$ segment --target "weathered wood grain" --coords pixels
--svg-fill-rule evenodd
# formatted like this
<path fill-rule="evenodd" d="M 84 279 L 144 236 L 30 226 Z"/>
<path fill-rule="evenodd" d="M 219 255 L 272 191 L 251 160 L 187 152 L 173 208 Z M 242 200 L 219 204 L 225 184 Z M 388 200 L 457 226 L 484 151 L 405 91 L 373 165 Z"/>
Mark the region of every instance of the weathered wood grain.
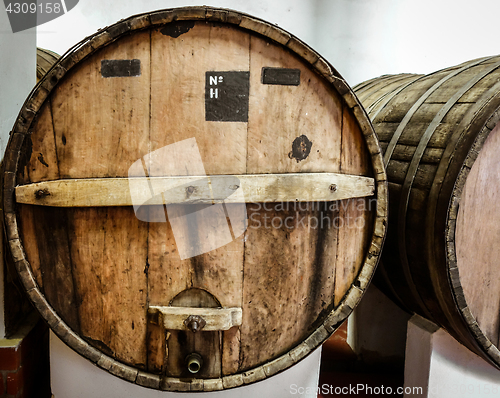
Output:
<path fill-rule="evenodd" d="M 241 174 L 246 171 L 247 123 L 235 122 L 206 122 L 205 117 L 205 80 L 207 71 L 249 71 L 249 33 L 231 29 L 227 26 L 199 24 L 185 25 L 186 32 L 179 37 L 172 37 L 161 30 L 152 32 L 153 66 L 151 80 L 151 103 L 152 111 L 150 143 L 152 151 L 185 139 L 194 138 L 201 158 L 203 170 L 208 174 Z M 183 260 L 179 258 L 179 249 L 172 228 L 164 225 L 151 223 L 148 246 L 150 263 L 149 274 L 149 296 L 151 305 L 167 305 L 174 296 L 188 287 L 204 289 L 214 295 L 224 307 L 241 307 L 241 297 L 243 254 L 243 242 L 242 237 L 209 253 Z M 208 243 L 218 236 L 217 230 L 221 222 L 226 222 L 226 217 L 221 208 L 198 214 L 195 219 L 197 230 L 190 232 L 188 222 L 177 223 L 175 227 L 179 235 L 197 239 Z M 186 213 L 204 209 L 202 205 L 187 206 L 168 206 L 168 221 L 175 217 L 180 221 Z M 236 337 L 230 338 L 224 332 L 223 357 L 231 361 L 222 365 L 233 367 L 235 358 L 226 354 L 230 349 L 239 352 L 239 341 Z M 194 166 L 181 157 L 179 160 L 163 159 L 168 165 L 176 171 L 182 166 L 181 175 L 200 175 L 190 168 Z M 185 68 L 187 61 L 193 67 Z M 159 170 L 156 165 L 149 170 Z"/>
<path fill-rule="evenodd" d="M 245 174 L 247 127 L 243 122 L 205 122 L 205 77 L 207 71 L 249 71 L 249 34 L 221 25 L 213 25 L 195 22 L 194 26 L 177 38 L 170 36 L 161 29 L 151 32 L 152 63 L 151 88 L 151 111 L 154 116 L 151 120 L 150 151 L 191 137 L 195 138 L 203 163 L 206 174 Z"/>
<path fill-rule="evenodd" d="M 59 55 L 52 51 L 37 47 L 37 65 L 36 69 L 37 77 L 37 82 L 43 77 L 52 66 L 60 57 Z"/>
<path fill-rule="evenodd" d="M 50 209 L 46 211 L 39 208 L 33 209 L 34 233 L 38 238 L 37 240 L 41 279 L 44 293 L 48 300 L 57 312 L 73 330 L 80 332 L 80 321 L 77 309 L 79 300 L 79 296 L 75 284 L 73 272 L 73 264 L 71 256 L 71 248 L 68 233 L 68 215 L 66 209 Z"/>
<path fill-rule="evenodd" d="M 304 337 L 308 327 L 316 318 L 321 310 L 330 304 L 333 291 L 335 268 L 331 266 L 331 256 L 335 256 L 337 244 L 337 230 L 333 224 L 338 218 L 335 202 L 313 207 L 313 203 L 282 203 L 278 208 L 256 205 L 248 206 L 249 224 L 246 243 L 243 295 L 243 319 L 241 341 L 241 370 L 247 370 L 253 367 L 255 363 L 263 363 L 266 356 L 274 357 L 286 351 L 292 343 Z M 314 267 L 310 266 L 310 259 L 314 260 Z M 261 349 L 255 350 L 256 344 Z"/>
<path fill-rule="evenodd" d="M 51 106 L 51 102 L 49 99 L 40 110 L 40 114 L 36 122 L 35 128 L 37 133 L 30 136 L 32 151 L 29 161 L 19 172 L 23 172 L 24 176 L 19 182 L 20 184 L 25 183 L 53 180 L 57 180 L 60 176 L 55 139 Z"/>
<path fill-rule="evenodd" d="M 110 45 L 73 68 L 66 77 L 54 90 L 51 101 L 60 178 L 84 178 L 127 177 L 130 165 L 149 151 L 150 77 L 150 53 L 149 32 L 139 32 Z M 141 75 L 132 77 L 103 78 L 101 74 L 101 59 L 141 59 Z"/>
<path fill-rule="evenodd" d="M 334 283 L 334 264 L 330 260 L 336 257 L 337 231 L 334 224 L 339 209 L 330 210 L 330 204 L 297 203 L 283 202 L 277 206 L 248 205 L 249 226 L 246 233 L 243 298 L 243 320 L 241 336 L 240 370 L 247 370 L 265 361 L 265 357 L 275 357 L 284 352 L 302 338 L 321 312 L 330 306 Z M 311 172 L 338 172 L 340 165 L 341 127 L 342 119 L 340 100 L 325 88 L 320 80 L 287 52 L 259 38 L 252 37 L 251 71 L 261 71 L 262 66 L 301 69 L 301 84 L 297 86 L 274 86 L 260 84 L 260 73 L 251 74 L 247 173 Z M 294 157 L 293 146 L 295 140 L 312 144 L 306 158 Z M 276 131 L 282 138 L 276 142 Z M 279 312 L 275 312 L 272 308 L 279 308 Z M 324 285 L 320 289 L 320 280 Z"/>
<path fill-rule="evenodd" d="M 373 212 L 377 205 L 374 199 L 357 199 L 343 200 L 340 204 L 338 224 L 338 231 L 337 266 L 335 270 L 335 307 L 340 303 L 356 278 L 361 268 L 368 249 L 369 241 L 373 223 Z M 372 173 L 363 137 L 355 119 L 350 112 L 344 109 L 342 138 L 341 168 L 342 172 L 360 175 L 368 175 Z"/>
<path fill-rule="evenodd" d="M 148 151 L 149 129 L 149 68 L 149 32 L 141 32 L 109 46 L 76 66 L 56 88 L 51 99 L 57 160 L 60 178 L 85 178 L 126 177 L 130 165 Z M 147 262 L 147 224 L 140 222 L 134 215 L 133 208 L 115 208 L 72 210 L 69 217 L 68 232 L 71 242 L 71 255 L 74 276 L 80 302 L 78 309 L 82 335 L 95 347 L 130 365 L 144 368 L 146 364 L 145 343 L 146 333 L 145 310 L 147 295 L 147 280 L 144 272 Z M 141 75 L 132 77 L 103 78 L 100 71 L 102 59 L 141 59 Z M 95 319 L 103 320 L 96 324 Z"/>
<path fill-rule="evenodd" d="M 40 254 L 38 250 L 38 244 L 37 239 L 34 238 L 35 225 L 36 221 L 33 213 L 35 209 L 33 206 L 20 206 L 19 219 L 22 226 L 20 239 L 22 239 L 24 248 L 26 255 L 30 262 L 30 266 L 38 286 L 43 289 L 43 284 L 42 273 L 40 265 Z"/>
<path fill-rule="evenodd" d="M 73 273 L 79 297 L 78 311 L 81 328 L 81 335 L 92 345 L 105 353 L 133 366 L 144 368 L 146 364 L 145 346 L 146 342 L 147 280 L 147 225 L 136 218 L 132 208 L 108 208 L 71 209 L 69 236 L 71 243 L 71 257 L 73 264 Z"/>
<path fill-rule="evenodd" d="M 375 99 L 368 97 L 369 98 L 362 102 L 366 103 L 368 102 L 371 104 L 365 109 L 369 113 L 372 120 L 376 120 L 378 115 L 392 99 L 402 91 L 412 84 L 420 79 L 423 75 L 409 75 L 404 79 L 400 80 L 398 79 L 397 85 L 393 84 L 390 91 L 386 92 L 382 97 L 378 97 L 378 95 Z"/>
<path fill-rule="evenodd" d="M 272 173 L 323 172 L 339 172 L 340 158 L 339 160 L 342 116 L 340 101 L 337 94 L 328 89 L 318 76 L 289 52 L 258 37 L 251 37 L 252 55 L 251 59 L 250 104 L 248 130 L 248 155 L 246 172 L 250 174 Z M 301 84 L 297 86 L 264 85 L 260 83 L 261 71 L 263 66 L 296 69 L 301 69 Z M 294 150 L 294 141 L 306 147 L 310 143 L 310 149 L 299 156 L 300 150 Z M 276 140 L 277 133 L 281 139 Z"/>

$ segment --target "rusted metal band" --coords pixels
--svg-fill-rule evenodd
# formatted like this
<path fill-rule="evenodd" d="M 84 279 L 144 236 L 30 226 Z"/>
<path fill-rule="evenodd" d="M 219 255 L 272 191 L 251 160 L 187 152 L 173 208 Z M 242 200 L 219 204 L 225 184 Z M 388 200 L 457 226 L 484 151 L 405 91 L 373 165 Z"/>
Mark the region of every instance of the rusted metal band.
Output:
<path fill-rule="evenodd" d="M 440 194 L 441 188 L 458 143 L 479 111 L 481 109 L 488 105 L 494 98 L 494 97 L 499 95 L 500 89 L 500 83 L 497 83 L 482 95 L 482 101 L 477 101 L 468 111 L 457 128 L 455 133 L 450 139 L 442 156 L 435 175 L 429 195 L 430 198 L 437 198 Z M 436 210 L 436 202 L 431 201 L 427 213 L 427 219 L 434 217 Z M 498 109 L 489 120 L 485 123 L 492 129 L 491 125 L 497 116 Z"/>
<path fill-rule="evenodd" d="M 389 75 L 386 77 L 382 76 L 380 81 L 377 83 L 385 83 L 378 85 L 375 84 L 369 87 L 368 89 L 359 91 L 355 90 L 356 94 L 359 98 L 362 103 L 365 104 L 368 97 L 379 92 L 381 88 L 386 87 L 387 85 L 396 83 L 402 81 L 407 80 L 409 75 L 407 74 L 403 74 L 399 75 Z M 383 98 L 384 96 L 390 93 L 385 93 L 383 97 L 377 98 L 377 102 Z M 365 107 L 368 114 L 369 114 L 369 107 Z M 372 107 L 375 104 L 371 104 Z"/>
<path fill-rule="evenodd" d="M 441 79 L 428 89 L 412 106 L 403 118 L 391 139 L 384 155 L 384 163 L 386 167 L 391 159 L 391 158 L 397 143 L 402 135 L 403 131 L 415 113 L 427 98 L 448 80 L 462 72 L 472 67 L 495 57 L 487 57 L 476 61 L 461 68 L 454 70 Z"/>
<path fill-rule="evenodd" d="M 396 81 L 406 79 L 406 74 L 405 76 L 397 75 L 396 79 L 394 75 L 383 75 L 378 78 L 370 80 L 370 81 L 362 83 L 363 87 L 355 87 L 354 90 L 361 102 L 364 102 L 365 97 L 366 97 L 373 93 L 379 91 L 373 88 L 378 85 L 384 82 L 388 81 L 392 83 Z"/>
<path fill-rule="evenodd" d="M 413 79 L 405 84 L 398 87 L 393 91 L 381 97 L 367 108 L 367 111 L 373 123 L 378 115 L 392 99 L 402 91 L 408 87 L 415 83 L 426 75 L 419 75 Z M 380 106 L 376 112 L 372 114 L 371 111 L 378 105 Z"/>

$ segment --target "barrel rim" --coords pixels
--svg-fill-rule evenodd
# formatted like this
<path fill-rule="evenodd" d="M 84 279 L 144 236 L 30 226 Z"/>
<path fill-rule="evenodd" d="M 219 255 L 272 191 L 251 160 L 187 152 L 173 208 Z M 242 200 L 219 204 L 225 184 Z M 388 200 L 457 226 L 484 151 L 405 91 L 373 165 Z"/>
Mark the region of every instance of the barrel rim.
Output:
<path fill-rule="evenodd" d="M 9 246 L 17 271 L 30 299 L 54 332 L 71 348 L 101 368 L 123 379 L 145 387 L 173 391 L 213 391 L 232 388 L 262 380 L 287 369 L 314 351 L 339 327 L 360 301 L 376 269 L 385 237 L 387 221 L 387 180 L 379 143 L 369 119 L 356 96 L 340 75 L 327 61 L 301 40 L 279 27 L 249 15 L 227 9 L 202 6 L 167 9 L 135 15 L 102 29 L 78 43 L 62 56 L 35 87 L 26 100 L 11 132 L 3 165 L 4 221 Z M 196 379 L 190 382 L 170 377 L 166 378 L 132 367 L 110 357 L 94 348 L 69 328 L 50 305 L 38 286 L 25 255 L 19 232 L 14 194 L 18 163 L 23 151 L 23 143 L 37 114 L 52 91 L 66 74 L 81 61 L 107 45 L 133 32 L 162 26 L 184 20 L 203 21 L 231 24 L 255 33 L 277 42 L 310 65 L 342 98 L 353 114 L 363 135 L 370 158 L 376 184 L 376 205 L 370 243 L 358 275 L 340 303 L 313 332 L 298 345 L 286 353 L 262 365 L 245 372 L 213 379 Z"/>
<path fill-rule="evenodd" d="M 448 207 L 445 227 L 446 247 L 446 268 L 452 293 L 458 309 L 466 326 L 480 348 L 489 361 L 496 367 L 500 369 L 500 350 L 482 331 L 477 322 L 476 318 L 469 308 L 462 286 L 457 263 L 457 258 L 455 241 L 456 231 L 456 218 L 458 215 L 460 200 L 469 174 L 476 160 L 490 133 L 500 122 L 500 107 L 499 105 L 480 129 L 463 162 L 459 171 L 453 188 Z"/>

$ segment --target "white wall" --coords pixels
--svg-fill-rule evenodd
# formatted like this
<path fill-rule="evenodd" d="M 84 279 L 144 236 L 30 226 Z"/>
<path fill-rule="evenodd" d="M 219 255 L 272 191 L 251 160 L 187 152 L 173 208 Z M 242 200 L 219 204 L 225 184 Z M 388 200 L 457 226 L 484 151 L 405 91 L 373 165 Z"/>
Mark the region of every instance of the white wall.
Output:
<path fill-rule="evenodd" d="M 408 323 L 408 338 L 407 355 L 405 367 L 405 397 L 446 398 L 467 398 L 500 397 L 500 380 L 499 371 L 459 343 L 444 330 L 416 315 Z M 420 392 L 415 388 L 421 388 Z"/>
<path fill-rule="evenodd" d="M 314 40 L 315 20 L 315 1 L 299 0 L 276 0 L 272 1 L 258 0 L 213 0 L 207 3 L 206 1 L 172 0 L 115 1 L 89 0 L 80 0 L 79 4 L 65 16 L 43 25 L 38 28 L 38 45 L 62 54 L 72 46 L 85 37 L 94 33 L 99 29 L 135 14 L 167 8 L 201 5 L 208 5 L 216 7 L 229 8 L 256 16 L 278 25 L 294 34 L 309 43 Z"/>
<path fill-rule="evenodd" d="M 410 72 L 415 73 L 431 73 L 440 69 L 480 57 L 500 53 L 500 46 L 498 42 L 498 28 L 494 16 L 500 12 L 500 2 L 495 0 L 317 0 L 316 14 L 317 20 L 315 34 L 312 45 L 339 70 L 350 85 L 354 85 L 370 78 L 386 74 Z"/>
<path fill-rule="evenodd" d="M 494 17 L 500 10 L 500 3 L 496 0 L 278 0 L 271 1 L 258 0 L 212 0 L 209 5 L 231 8 L 257 16 L 282 27 L 305 41 L 330 61 L 351 85 L 379 75 L 405 72 L 428 73 L 472 59 L 499 53 L 500 47 L 497 41 L 498 33 Z M 80 0 L 79 4 L 65 16 L 38 27 L 38 44 L 61 54 L 84 37 L 93 33 L 98 29 L 134 14 L 162 8 L 208 4 L 203 1 L 170 0 L 124 1 Z"/>

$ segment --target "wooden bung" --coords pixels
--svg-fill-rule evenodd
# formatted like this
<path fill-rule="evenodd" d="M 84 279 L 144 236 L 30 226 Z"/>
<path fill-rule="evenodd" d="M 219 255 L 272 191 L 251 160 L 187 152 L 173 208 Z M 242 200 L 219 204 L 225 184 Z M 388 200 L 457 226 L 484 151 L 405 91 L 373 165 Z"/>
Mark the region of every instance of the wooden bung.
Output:
<path fill-rule="evenodd" d="M 171 391 L 211 391 L 231 388 L 262 380 L 294 365 L 324 342 L 355 308 L 372 278 L 384 239 L 387 213 L 387 184 L 380 148 L 371 124 L 351 89 L 328 62 L 298 39 L 273 24 L 233 11 L 202 6 L 158 11 L 134 16 L 104 29 L 78 43 L 54 65 L 26 100 L 11 134 L 4 163 L 4 218 L 11 254 L 28 295 L 54 332 L 76 351 L 110 373 L 142 386 Z"/>
<path fill-rule="evenodd" d="M 443 327 L 460 342 L 495 366 L 500 369 L 499 335 L 500 331 L 500 272 L 497 265 L 500 249 L 497 242 L 500 231 L 500 213 L 498 206 L 500 179 L 500 124 L 500 56 L 477 59 L 427 75 L 401 75 L 383 76 L 358 85 L 355 90 L 371 119 L 382 146 L 388 177 L 391 202 L 387 242 L 376 279 L 378 285 L 410 312 L 418 313 Z"/>

